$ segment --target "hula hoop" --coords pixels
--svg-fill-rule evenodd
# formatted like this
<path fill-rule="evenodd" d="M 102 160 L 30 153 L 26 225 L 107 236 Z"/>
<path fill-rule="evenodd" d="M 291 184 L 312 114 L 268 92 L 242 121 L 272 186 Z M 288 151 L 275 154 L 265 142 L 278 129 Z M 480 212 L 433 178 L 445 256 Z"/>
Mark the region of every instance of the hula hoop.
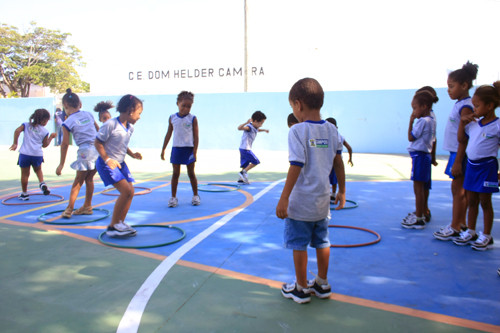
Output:
<path fill-rule="evenodd" d="M 79 221 L 71 222 L 70 219 L 65 219 L 64 218 L 65 222 L 61 222 L 47 221 L 47 219 L 43 217 L 49 215 L 51 215 L 56 213 L 60 213 L 65 211 L 63 210 L 58 210 L 45 213 L 40 215 L 37 220 L 44 223 L 48 224 L 59 225 L 66 225 L 81 224 L 95 222 L 106 218 L 110 215 L 110 211 L 106 209 L 96 208 L 91 209 L 94 211 L 101 211 L 105 213 L 105 215 L 94 219 L 83 221 Z"/>
<path fill-rule="evenodd" d="M 152 189 L 145 187 L 138 186 L 134 186 L 134 189 L 140 189 L 142 190 L 136 193 L 134 190 L 134 196 L 148 194 L 152 192 Z M 112 188 L 110 189 L 105 190 L 100 194 L 111 196 L 118 196 L 121 194 L 111 193 L 107 193 L 117 189 L 113 188 Z"/>
<path fill-rule="evenodd" d="M 105 235 L 106 231 L 102 232 L 98 237 L 98 239 L 102 244 L 107 245 L 113 247 L 129 249 L 136 249 L 151 248 L 165 246 L 173 244 L 178 242 L 185 238 L 186 234 L 184 230 L 178 227 L 170 225 L 131 225 L 135 228 L 144 227 L 158 227 L 163 228 L 174 229 L 180 232 L 181 236 L 177 239 L 168 242 L 150 245 L 138 245 L 132 246 L 115 244 L 115 243 L 108 242 L 102 239 L 102 236 Z"/>
<path fill-rule="evenodd" d="M 381 238 L 380 234 L 372 230 L 364 228 L 351 226 L 339 225 L 328 225 L 328 227 L 341 228 L 346 228 L 350 229 L 361 230 L 372 234 L 376 236 L 377 238 L 376 240 L 369 242 L 356 244 L 336 245 L 331 244 L 330 247 L 333 248 L 346 248 L 359 247 L 371 245 L 375 244 L 379 242 L 380 242 Z"/>
<path fill-rule="evenodd" d="M 235 191 L 239 189 L 240 189 L 240 185 L 233 184 L 219 183 L 208 183 L 206 184 L 200 184 L 198 185 L 198 189 L 199 191 L 210 192 L 226 192 Z M 223 186 L 232 187 L 229 189 L 207 189 L 201 188 L 205 186 Z"/>
<path fill-rule="evenodd" d="M 2 204 L 7 205 L 15 206 L 16 205 L 24 205 L 37 204 L 41 204 L 52 203 L 62 201 L 64 200 L 64 197 L 58 194 L 54 194 L 50 194 L 46 196 L 54 196 L 58 199 L 53 200 L 30 202 L 29 200 L 20 202 L 12 203 L 8 203 L 7 201 L 14 198 L 18 198 L 17 197 L 16 195 L 8 197 L 2 200 Z M 44 195 L 41 193 L 29 193 L 30 197 L 32 196 L 39 195 Z"/>
<path fill-rule="evenodd" d="M 346 198 L 346 203 L 348 202 L 354 205 L 350 206 L 345 206 L 341 209 L 351 209 L 356 208 L 358 207 L 358 203 L 352 200 L 347 200 Z M 332 204 L 330 204 L 330 210 L 335 210 L 336 207 L 332 207 Z"/>

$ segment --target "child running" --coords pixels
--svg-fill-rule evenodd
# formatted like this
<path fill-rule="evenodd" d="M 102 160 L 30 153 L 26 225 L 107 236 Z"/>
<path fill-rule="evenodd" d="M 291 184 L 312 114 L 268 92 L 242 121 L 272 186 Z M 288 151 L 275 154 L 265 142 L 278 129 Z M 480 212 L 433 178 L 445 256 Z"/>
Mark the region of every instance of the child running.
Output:
<path fill-rule="evenodd" d="M 499 168 L 497 159 L 500 142 L 500 121 L 494 111 L 500 104 L 500 81 L 496 81 L 493 86 L 487 85 L 479 86 L 472 97 L 472 103 L 474 107 L 474 114 L 462 115 L 458 135 L 459 141 L 466 143 L 467 167 L 465 172 L 464 187 L 466 191 L 468 204 L 467 230 L 460 233 L 460 237 L 453 239 L 454 243 L 458 245 L 465 245 L 470 244 L 474 250 L 484 251 L 491 247 L 494 243 L 491 233 L 494 217 L 494 212 L 492 204 L 492 193 L 499 192 L 498 172 Z M 476 230 L 479 203 L 483 211 L 484 229 L 477 235 Z"/>
<path fill-rule="evenodd" d="M 115 204 L 110 224 L 107 228 L 106 234 L 110 237 L 127 237 L 136 235 L 136 230 L 129 226 L 125 221 L 129 209 L 134 195 L 134 188 L 132 184 L 134 180 L 124 160 L 127 154 L 133 158 L 141 160 L 143 156 L 139 153 L 134 153 L 127 147 L 134 130 L 134 125 L 140 118 L 143 108 L 143 102 L 133 95 L 125 95 L 118 101 L 117 110 L 120 114 L 118 117 L 110 119 L 104 123 L 97 134 L 95 142 L 95 146 L 100 156 L 96 162 L 96 168 L 105 186 L 112 184 L 120 193 L 118 198 Z"/>
<path fill-rule="evenodd" d="M 99 103 L 94 107 L 94 111 L 98 113 L 99 122 L 104 123 L 111 118 L 111 113 L 110 115 L 109 109 L 114 108 L 113 102 L 109 101 L 103 101 Z"/>
<path fill-rule="evenodd" d="M 92 200 L 94 189 L 94 183 L 93 179 L 96 173 L 95 164 L 98 154 L 94 146 L 95 137 L 99 127 L 90 112 L 80 110 L 82 105 L 78 95 L 68 89 L 62 99 L 63 105 L 68 117 L 62 124 L 63 130 L 63 137 L 61 145 L 61 150 L 60 163 L 56 170 L 56 175 L 60 175 L 65 164 L 71 132 L 73 134 L 74 142 L 78 146 L 77 159 L 71 164 L 71 168 L 76 170 L 76 176 L 71 188 L 68 205 L 62 214 L 62 218 L 69 218 L 73 215 L 89 215 L 93 214 L 92 205 Z M 84 206 L 74 210 L 74 205 L 80 190 L 84 182 L 86 187 Z"/>
<path fill-rule="evenodd" d="M 240 168 L 243 168 L 239 173 L 239 183 L 250 184 L 247 173 L 253 168 L 261 162 L 259 160 L 251 150 L 253 142 L 255 139 L 258 132 L 264 132 L 269 133 L 269 130 L 261 128 L 267 118 L 264 113 L 260 111 L 256 111 L 248 121 L 238 126 L 238 130 L 244 131 L 243 132 L 239 150 L 240 152 Z"/>
<path fill-rule="evenodd" d="M 328 298 L 332 292 L 327 280 L 327 276 L 329 264 L 330 246 L 328 229 L 330 210 L 330 189 L 326 181 L 333 165 L 339 182 L 339 191 L 335 203 L 340 203 L 336 209 L 343 209 L 345 202 L 345 180 L 344 167 L 341 155 L 342 149 L 335 126 L 321 119 L 320 110 L 323 105 L 324 93 L 319 82 L 311 78 L 304 78 L 294 84 L 289 93 L 289 102 L 299 123 L 290 128 L 288 139 L 290 167 L 282 193 L 276 208 L 276 214 L 278 218 L 285 219 L 284 238 L 285 247 L 293 250 L 293 256 L 296 278 L 296 282 L 283 285 L 281 292 L 284 297 L 293 299 L 297 303 L 309 303 L 311 292 L 320 298 Z M 318 272 L 315 279 L 307 281 L 308 245 L 316 249 Z"/>
<path fill-rule="evenodd" d="M 28 122 L 24 123 L 17 128 L 14 133 L 14 141 L 10 148 L 11 151 L 16 151 L 18 144 L 18 139 L 21 133 L 24 132 L 23 141 L 19 153 L 18 165 L 21 167 L 21 183 L 22 191 L 18 198 L 24 201 L 29 200 L 29 195 L 27 192 L 28 182 L 30 174 L 30 167 L 32 167 L 38 178 L 39 182 L 39 186 L 44 195 L 49 195 L 50 191 L 44 180 L 41 164 L 44 162 L 42 148 L 47 147 L 57 134 L 52 132 L 49 136 L 49 132 L 45 127 L 50 119 L 50 113 L 45 109 L 37 109 L 30 117 Z"/>
<path fill-rule="evenodd" d="M 196 116 L 190 113 L 194 100 L 194 94 L 187 91 L 183 91 L 177 95 L 177 104 L 179 111 L 169 117 L 169 126 L 164 141 L 161 153 L 161 159 L 165 160 L 164 154 L 167 146 L 173 133 L 173 141 L 170 161 L 173 168 L 173 172 L 171 182 L 171 197 L 168 203 L 168 207 L 178 207 L 177 189 L 180 174 L 181 164 L 186 165 L 193 193 L 191 204 L 195 206 L 201 205 L 201 200 L 198 194 L 198 185 L 195 173 L 195 165 L 199 141 L 198 122 Z"/>
<path fill-rule="evenodd" d="M 450 224 L 433 233 L 434 237 L 439 240 L 448 241 L 460 236 L 460 230 L 466 228 L 467 197 L 463 188 L 464 174 L 466 163 L 465 151 L 466 147 L 464 143 L 459 144 L 457 136 L 461 117 L 469 115 L 473 113 L 473 107 L 469 91 L 473 86 L 473 80 L 477 78 L 478 66 L 468 61 L 462 68 L 449 73 L 447 82 L 448 86 L 448 94 L 452 100 L 457 100 L 450 114 L 446 125 L 444 138 L 443 149 L 450 152 L 448 163 L 445 172 L 452 179 L 451 190 L 453 199 L 452 214 L 452 219 Z"/>
<path fill-rule="evenodd" d="M 332 169 L 329 178 L 332 191 L 331 190 L 330 201 L 333 203 L 335 200 L 338 181 L 335 172 L 333 168 Z M 353 152 L 352 148 L 347 142 L 343 136 L 339 134 L 339 140 L 342 146 L 345 146 L 348 151 L 349 157 L 348 162 L 347 162 L 351 167 L 353 166 L 352 157 L 352 152 Z M 330 117 L 325 120 L 332 124 L 338 129 L 337 123 L 335 118 Z"/>
<path fill-rule="evenodd" d="M 423 229 L 426 225 L 425 213 L 429 211 L 426 201 L 426 194 L 431 188 L 431 179 L 432 149 L 435 136 L 435 120 L 430 116 L 430 112 L 437 97 L 428 91 L 420 91 L 415 94 L 411 103 L 412 111 L 410 118 L 408 130 L 408 139 L 410 142 L 408 150 L 412 159 L 412 165 L 411 180 L 413 180 L 413 184 L 415 199 L 415 215 L 409 214 L 402 222 L 402 227 L 409 229 Z"/>

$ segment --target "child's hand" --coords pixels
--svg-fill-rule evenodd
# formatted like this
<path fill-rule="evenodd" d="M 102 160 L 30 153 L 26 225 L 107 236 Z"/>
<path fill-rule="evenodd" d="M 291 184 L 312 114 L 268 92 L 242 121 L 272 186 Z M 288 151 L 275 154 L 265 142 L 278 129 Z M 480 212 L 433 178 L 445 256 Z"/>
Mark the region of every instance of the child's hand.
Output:
<path fill-rule="evenodd" d="M 121 168 L 121 164 L 117 161 L 113 159 L 109 158 L 108 159 L 105 163 L 108 164 L 106 165 L 112 169 L 115 169 L 117 166 L 120 170 Z"/>
<path fill-rule="evenodd" d="M 14 151 L 16 150 L 18 145 L 17 144 L 13 144 L 9 149 L 9 150 Z"/>
<path fill-rule="evenodd" d="M 465 125 L 473 121 L 477 121 L 477 118 L 474 113 L 466 113 L 468 114 L 463 114 L 461 117 L 461 122 Z"/>
<path fill-rule="evenodd" d="M 267 133 L 269 133 L 269 130 L 267 129 L 263 130 Z"/>
<path fill-rule="evenodd" d="M 347 163 L 352 167 L 353 167 L 353 164 L 352 159 L 349 159 Z"/>
<path fill-rule="evenodd" d="M 432 162 L 431 162 L 433 166 L 438 166 L 438 163 L 436 159 L 432 159 Z"/>
<path fill-rule="evenodd" d="M 276 210 L 276 216 L 281 219 L 288 217 L 287 211 L 288 205 L 288 200 L 284 199 L 280 199 L 277 205 Z"/>
<path fill-rule="evenodd" d="M 459 163 L 454 163 L 451 170 L 451 173 L 453 177 L 460 177 L 462 174 L 462 165 Z"/>
<path fill-rule="evenodd" d="M 335 210 L 339 210 L 344 208 L 346 200 L 345 197 L 345 193 L 338 192 L 336 195 L 335 199 L 334 204 L 338 204 L 338 205 L 335 209 Z"/>
<path fill-rule="evenodd" d="M 56 133 L 51 133 L 50 135 L 50 139 L 54 139 L 57 135 Z"/>
<path fill-rule="evenodd" d="M 137 153 L 134 153 L 130 156 L 133 157 L 135 159 L 142 160 L 142 155 L 140 153 L 136 152 Z"/>
<path fill-rule="evenodd" d="M 56 169 L 56 175 L 60 176 L 62 172 L 63 167 L 64 166 L 60 164 Z"/>
<path fill-rule="evenodd" d="M 164 151 L 162 151 L 161 154 L 161 160 L 165 160 L 164 153 Z"/>

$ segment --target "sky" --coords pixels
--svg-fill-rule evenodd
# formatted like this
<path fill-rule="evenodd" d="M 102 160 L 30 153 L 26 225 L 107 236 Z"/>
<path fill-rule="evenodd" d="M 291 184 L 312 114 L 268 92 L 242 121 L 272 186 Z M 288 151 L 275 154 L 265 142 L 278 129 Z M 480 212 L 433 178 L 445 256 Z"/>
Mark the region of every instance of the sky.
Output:
<path fill-rule="evenodd" d="M 500 46 L 497 26 L 500 19 L 500 0 L 428 0 L 412 1 L 382 0 L 378 1 L 362 0 L 339 1 L 333 0 L 247 0 L 247 47 L 248 71 L 247 92 L 286 92 L 294 82 L 305 76 L 317 78 L 326 91 L 347 90 L 411 89 L 427 85 L 445 88 L 448 71 L 460 68 L 468 59 L 480 66 L 476 84 L 487 84 L 500 79 Z M 33 20 L 39 26 L 73 34 L 68 41 L 81 50 L 86 67 L 78 70 L 82 79 L 91 84 L 91 94 L 174 94 L 181 90 L 191 90 L 199 93 L 244 92 L 245 28 L 244 0 L 107 0 L 79 2 L 52 0 L 39 1 L 25 0 L 21 5 L 11 1 L 1 5 L 0 23 L 17 26 L 23 32 Z"/>

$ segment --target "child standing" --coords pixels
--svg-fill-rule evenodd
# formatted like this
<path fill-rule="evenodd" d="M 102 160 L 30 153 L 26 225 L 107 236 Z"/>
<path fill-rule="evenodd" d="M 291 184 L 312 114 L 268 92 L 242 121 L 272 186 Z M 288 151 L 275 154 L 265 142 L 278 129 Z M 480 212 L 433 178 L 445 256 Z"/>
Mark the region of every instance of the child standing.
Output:
<path fill-rule="evenodd" d="M 198 192 L 198 188 L 197 179 L 195 173 L 195 165 L 199 140 L 197 117 L 190 113 L 192 105 L 194 101 L 194 94 L 187 91 L 182 91 L 177 98 L 178 113 L 172 114 L 169 118 L 169 124 L 162 149 L 161 154 L 161 159 L 165 161 L 164 154 L 169 141 L 173 133 L 173 142 L 170 162 L 172 163 L 173 171 L 171 182 L 171 197 L 168 203 L 168 207 L 176 207 L 178 204 L 178 198 L 176 197 L 179 178 L 180 174 L 181 164 L 186 165 L 193 193 L 192 201 L 191 202 L 193 206 L 198 206 L 201 202 Z"/>
<path fill-rule="evenodd" d="M 445 172 L 452 179 L 451 188 L 453 200 L 452 217 L 451 223 L 433 234 L 436 239 L 447 241 L 459 237 L 461 228 L 465 228 L 466 223 L 467 201 L 465 191 L 463 188 L 464 174 L 466 163 L 465 152 L 466 144 L 459 144 L 457 137 L 458 129 L 461 117 L 469 115 L 473 113 L 473 107 L 469 91 L 473 85 L 473 80 L 477 78 L 478 66 L 468 61 L 462 68 L 449 73 L 447 82 L 448 86 L 448 94 L 452 100 L 457 100 L 450 114 L 445 130 L 443 149 L 450 152 L 448 163 Z"/>
<path fill-rule="evenodd" d="M 431 179 L 432 149 L 435 136 L 435 131 L 434 120 L 430 115 L 430 111 L 433 105 L 436 101 L 436 97 L 432 95 L 429 91 L 420 91 L 414 95 L 411 105 L 413 110 L 410 118 L 408 132 L 408 139 L 410 142 L 408 150 L 412 159 L 412 166 L 411 179 L 413 179 L 415 199 L 415 215 L 410 214 L 401 224 L 404 228 L 411 229 L 423 229 L 426 225 L 426 220 L 424 214 L 430 210 L 426 205 L 426 195 L 431 187 Z"/>
<path fill-rule="evenodd" d="M 103 101 L 99 103 L 94 107 L 94 111 L 98 113 L 99 122 L 104 123 L 111 118 L 111 113 L 110 115 L 109 109 L 114 108 L 114 106 L 111 101 Z"/>
<path fill-rule="evenodd" d="M 331 194 L 330 199 L 333 202 L 335 200 L 338 181 L 333 167 L 329 176 L 330 183 L 332 190 Z M 348 150 L 349 158 L 347 163 L 352 167 L 353 166 L 352 157 L 352 148 L 347 142 L 343 136 L 339 134 L 339 140 L 341 144 L 341 146 L 345 146 Z M 325 120 L 332 124 L 338 129 L 337 123 L 335 118 L 330 117 Z"/>
<path fill-rule="evenodd" d="M 337 209 L 342 209 L 345 203 L 345 180 L 344 167 L 341 155 L 342 149 L 335 126 L 321 119 L 320 110 L 323 104 L 324 94 L 322 87 L 315 79 L 306 78 L 300 80 L 294 84 L 289 93 L 289 102 L 299 123 L 290 128 L 288 139 L 290 167 L 282 193 L 276 208 L 276 214 L 278 218 L 285 219 L 284 242 L 286 248 L 293 249 L 293 254 L 296 278 L 296 283 L 284 284 L 281 291 L 284 297 L 293 299 L 296 303 L 305 303 L 310 301 L 310 294 L 314 293 L 317 297 L 326 298 L 331 294 L 331 288 L 327 280 L 330 250 L 328 231 L 330 209 L 329 186 L 326 181 L 333 165 L 339 182 L 339 190 L 336 200 L 339 204 Z M 316 249 L 318 273 L 315 279 L 307 281 L 308 245 Z"/>
<path fill-rule="evenodd" d="M 45 127 L 50 119 L 50 113 L 45 109 L 37 109 L 30 117 L 28 122 L 24 123 L 15 130 L 13 143 L 10 148 L 11 151 L 16 151 L 18 144 L 18 139 L 21 133 L 24 132 L 23 142 L 19 151 L 19 155 L 18 164 L 21 169 L 21 182 L 22 192 L 18 197 L 21 201 L 29 200 L 29 195 L 27 192 L 28 182 L 30 174 L 30 167 L 32 167 L 39 180 L 39 186 L 44 195 L 49 195 L 50 191 L 47 185 L 45 184 L 41 165 L 44 161 L 42 148 L 46 148 L 56 136 L 56 132 L 49 135 L 49 131 Z"/>
<path fill-rule="evenodd" d="M 73 93 L 68 89 L 62 100 L 63 105 L 68 117 L 62 124 L 63 130 L 63 137 L 61 145 L 61 152 L 60 163 L 56 170 L 56 174 L 60 175 L 65 163 L 69 142 L 70 133 L 73 133 L 74 142 L 78 146 L 77 159 L 71 164 L 71 168 L 76 170 L 76 176 L 71 188 L 70 195 L 67 207 L 62 214 L 62 218 L 69 218 L 73 215 L 89 215 L 93 214 L 92 205 L 92 200 L 94 189 L 94 183 L 93 179 L 96 173 L 95 162 L 98 157 L 98 154 L 94 146 L 95 137 L 99 127 L 90 112 L 80 110 L 82 105 L 78 95 Z M 86 189 L 85 200 L 83 206 L 74 211 L 74 205 L 80 190 L 85 181 Z"/>
<path fill-rule="evenodd" d="M 127 147 L 134 130 L 134 125 L 140 118 L 143 108 L 143 102 L 133 95 L 125 95 L 118 101 L 117 110 L 120 115 L 105 122 L 97 134 L 95 142 L 95 146 L 100 156 L 96 162 L 96 168 L 105 186 L 112 184 L 120 193 L 114 208 L 110 224 L 107 228 L 106 234 L 111 237 L 135 236 L 137 231 L 124 222 L 129 209 L 134 195 L 134 188 L 132 184 L 134 180 L 124 160 L 127 154 L 133 158 L 138 159 L 142 159 L 141 153 L 134 153 Z"/>
<path fill-rule="evenodd" d="M 465 172 L 464 187 L 466 191 L 468 204 L 468 229 L 460 234 L 460 237 L 454 239 L 454 243 L 458 245 L 471 244 L 473 249 L 483 251 L 487 249 L 494 243 L 491 233 L 493 224 L 494 214 L 492 203 L 492 193 L 499 192 L 498 172 L 499 168 L 497 157 L 500 144 L 500 119 L 496 117 L 495 110 L 500 104 L 500 81 L 496 81 L 493 86 L 485 85 L 477 88 L 472 99 L 475 113 L 462 116 L 458 134 L 459 142 L 468 142 L 466 150 L 467 158 L 467 167 Z M 475 231 L 479 204 L 483 210 L 484 230 L 477 235 Z"/>
<path fill-rule="evenodd" d="M 261 127 L 267 118 L 264 113 L 260 111 L 255 111 L 252 115 L 251 119 L 244 123 L 238 126 L 238 130 L 244 131 L 243 132 L 239 150 L 240 152 L 240 168 L 243 168 L 239 173 L 240 178 L 238 182 L 246 184 L 249 184 L 247 172 L 253 168 L 260 163 L 260 162 L 253 152 L 251 150 L 253 142 L 255 139 L 258 132 L 264 132 L 269 133 L 269 130 L 265 129 L 261 129 Z"/>

